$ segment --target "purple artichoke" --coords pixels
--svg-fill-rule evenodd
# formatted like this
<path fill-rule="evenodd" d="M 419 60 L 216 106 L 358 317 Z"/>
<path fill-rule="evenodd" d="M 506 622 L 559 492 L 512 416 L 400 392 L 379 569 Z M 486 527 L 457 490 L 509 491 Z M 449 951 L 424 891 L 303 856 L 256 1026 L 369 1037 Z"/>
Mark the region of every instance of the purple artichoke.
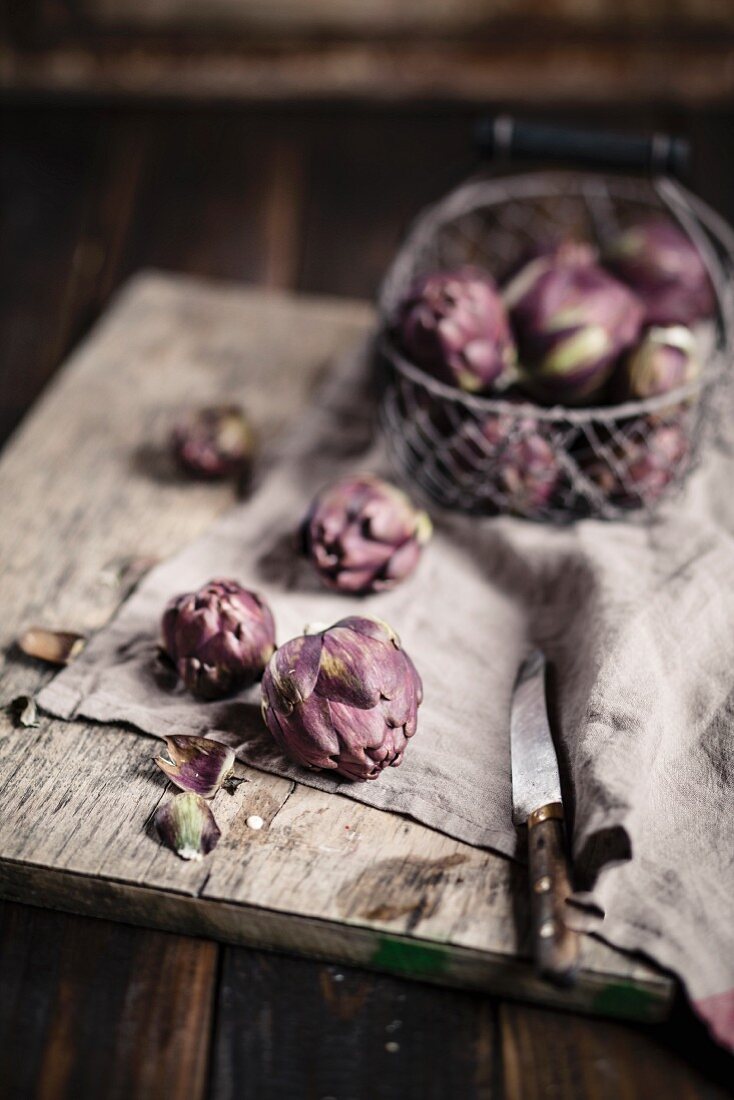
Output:
<path fill-rule="evenodd" d="M 292 759 L 310 769 L 331 769 L 352 780 L 378 779 L 384 767 L 400 765 L 409 739 L 416 731 L 418 708 L 422 700 L 422 682 L 411 660 L 401 648 L 398 637 L 387 624 L 374 618 L 351 616 L 323 631 L 294 638 L 276 651 L 266 669 L 262 684 L 262 709 L 264 720 L 280 749 Z"/>
<path fill-rule="evenodd" d="M 696 353 L 696 339 L 689 329 L 681 325 L 665 327 L 652 327 L 646 332 L 641 341 L 627 356 L 620 374 L 621 397 L 626 398 L 642 399 L 664 394 L 692 382 L 700 373 L 701 365 Z"/>
<path fill-rule="evenodd" d="M 204 408 L 190 411 L 173 429 L 171 443 L 174 456 L 181 467 L 190 474 L 209 479 L 223 479 L 240 476 L 248 472 L 254 451 L 254 435 L 245 414 L 237 405 Z"/>
<path fill-rule="evenodd" d="M 517 257 L 505 270 L 501 278 L 503 284 L 508 283 L 530 263 L 538 259 L 552 259 L 558 262 L 577 264 L 597 263 L 598 259 L 598 250 L 587 241 L 581 241 L 568 237 L 546 236 L 532 241 L 522 249 Z"/>
<path fill-rule="evenodd" d="M 590 255 L 577 250 L 561 251 L 531 261 L 505 288 L 505 299 L 516 334 L 525 388 L 541 400 L 569 405 L 578 405 L 594 399 L 604 387 L 620 354 L 636 342 L 641 326 L 643 309 L 632 292 L 591 261 Z"/>
<path fill-rule="evenodd" d="M 395 330 L 397 343 L 411 361 L 445 383 L 473 393 L 490 391 L 514 364 L 516 357 L 514 342 L 501 296 L 489 274 L 471 266 L 455 270 L 432 273 L 419 278 L 412 287 L 398 309 Z"/>
<path fill-rule="evenodd" d="M 616 441 L 606 457 L 597 452 L 581 463 L 583 471 L 611 503 L 623 508 L 635 508 L 657 504 L 667 488 L 684 470 L 689 458 L 690 446 L 688 436 L 682 424 L 661 422 L 651 419 L 645 422 L 645 435 L 629 435 Z"/>
<path fill-rule="evenodd" d="M 451 449 L 452 456 L 458 467 L 473 478 L 480 477 L 482 494 L 491 487 L 493 497 L 500 510 L 526 516 L 533 516 L 548 504 L 558 484 L 561 472 L 555 449 L 544 435 L 537 420 L 527 416 L 515 417 L 509 414 L 491 414 L 478 424 L 472 421 L 462 426 Z"/>
<path fill-rule="evenodd" d="M 659 218 L 629 227 L 613 240 L 605 251 L 605 264 L 637 293 L 645 308 L 645 323 L 655 325 L 691 324 L 696 321 L 713 315 L 715 308 L 715 298 L 712 285 L 698 249 L 689 236 L 672 221 Z"/>
<path fill-rule="evenodd" d="M 163 616 L 162 627 L 164 648 L 188 690 L 202 699 L 214 699 L 249 685 L 260 677 L 275 648 L 275 628 L 272 614 L 266 602 L 255 593 L 230 580 L 213 580 L 195 592 L 181 595 L 170 601 Z"/>
<path fill-rule="evenodd" d="M 431 522 L 426 512 L 416 509 L 406 494 L 387 482 L 372 476 L 362 475 L 343 478 L 320 492 L 314 500 L 303 522 L 304 548 L 322 579 L 328 586 L 341 591 L 360 594 L 391 589 L 413 571 L 432 532 Z"/>

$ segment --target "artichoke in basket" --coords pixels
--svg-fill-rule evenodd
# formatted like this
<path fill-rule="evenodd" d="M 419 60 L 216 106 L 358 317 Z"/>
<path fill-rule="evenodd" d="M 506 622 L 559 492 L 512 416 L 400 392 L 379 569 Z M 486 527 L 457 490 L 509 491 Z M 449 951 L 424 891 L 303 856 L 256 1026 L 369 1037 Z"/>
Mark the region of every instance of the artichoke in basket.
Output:
<path fill-rule="evenodd" d="M 687 234 L 670 220 L 657 218 L 628 227 L 612 240 L 605 249 L 604 260 L 609 269 L 633 289 L 644 304 L 646 325 L 689 325 L 698 320 L 712 316 L 715 310 L 715 296 L 710 279 L 698 248 Z"/>
<path fill-rule="evenodd" d="M 611 442 L 588 453 L 580 462 L 581 470 L 609 502 L 621 508 L 630 509 L 653 506 L 659 502 L 670 485 L 685 472 L 690 458 L 690 439 L 682 418 L 675 422 L 666 422 L 650 417 L 638 422 L 636 432 L 618 436 Z"/>
<path fill-rule="evenodd" d="M 647 331 L 638 345 L 628 355 L 621 369 L 617 388 L 620 398 L 642 399 L 662 395 L 694 381 L 700 373 L 701 365 L 698 357 L 695 336 L 687 327 L 680 325 L 665 327 L 652 327 Z"/>
<path fill-rule="evenodd" d="M 489 415 L 479 421 L 467 419 L 457 433 L 450 447 L 450 455 L 464 482 L 484 497 L 490 495 L 498 510 L 524 516 L 538 515 L 548 506 L 559 483 L 561 471 L 556 448 L 537 420 L 531 416 L 498 413 Z"/>
<path fill-rule="evenodd" d="M 416 509 L 406 494 L 391 484 L 373 476 L 347 476 L 324 489 L 313 500 L 302 526 L 304 549 L 325 584 L 337 590 L 357 594 L 391 589 L 413 571 L 432 532 L 431 522 L 426 512 Z"/>
<path fill-rule="evenodd" d="M 275 648 L 275 625 L 269 606 L 260 596 L 231 580 L 212 580 L 197 591 L 177 596 L 169 602 L 162 619 L 163 647 L 189 691 L 203 699 L 219 698 L 251 684 L 261 676 Z"/>
<path fill-rule="evenodd" d="M 400 765 L 409 739 L 416 731 L 418 708 L 422 700 L 422 682 L 411 660 L 401 647 L 398 637 L 386 623 L 370 617 L 351 616 L 320 632 L 296 637 L 276 651 L 266 669 L 262 684 L 262 713 L 267 726 L 281 751 L 306 768 L 331 770 L 351 780 L 377 780 L 385 767 Z"/>
<path fill-rule="evenodd" d="M 600 395 L 620 354 L 637 341 L 642 321 L 643 307 L 630 290 L 594 263 L 590 253 L 560 249 L 549 255 L 540 256 L 525 266 L 505 288 L 504 294 L 517 340 L 524 388 L 543 402 L 576 405 L 591 402 Z"/>
<path fill-rule="evenodd" d="M 491 276 L 479 269 L 468 266 L 449 271 L 440 271 L 423 276 L 415 282 L 398 308 L 394 330 L 397 345 L 411 361 L 441 381 L 471 393 L 486 393 L 506 378 L 516 359 L 515 345 L 501 297 Z"/>
<path fill-rule="evenodd" d="M 254 450 L 254 436 L 248 420 L 240 406 L 229 405 L 190 410 L 174 427 L 171 439 L 172 451 L 177 462 L 186 472 L 198 477 L 210 479 L 223 479 L 245 475 L 249 472 Z"/>

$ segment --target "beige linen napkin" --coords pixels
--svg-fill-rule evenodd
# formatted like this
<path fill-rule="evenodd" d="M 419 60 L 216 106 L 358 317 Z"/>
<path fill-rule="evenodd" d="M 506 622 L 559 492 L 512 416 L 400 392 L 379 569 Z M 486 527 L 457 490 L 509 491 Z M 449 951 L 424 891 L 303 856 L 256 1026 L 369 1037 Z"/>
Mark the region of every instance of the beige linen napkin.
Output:
<path fill-rule="evenodd" d="M 253 498 L 217 521 L 204 536 L 149 574 L 111 624 L 99 633 L 76 662 L 56 677 L 40 696 L 40 705 L 57 716 L 126 721 L 151 734 L 213 732 L 233 743 L 246 763 L 415 818 L 464 841 L 513 854 L 517 845 L 511 810 L 508 716 L 514 676 L 530 641 L 543 646 L 554 668 L 552 698 L 565 794 L 573 815 L 573 848 L 578 871 L 591 875 L 600 837 L 613 839 L 624 857 L 605 864 L 585 897 L 604 909 L 603 935 L 612 944 L 643 951 L 681 976 L 694 1003 L 722 1043 L 734 1043 L 734 941 L 731 905 L 734 892 L 734 497 L 734 459 L 720 447 L 655 523 L 644 525 L 585 521 L 563 529 L 506 519 L 436 516 L 436 535 L 414 577 L 393 592 L 357 599 L 326 592 L 294 550 L 293 529 L 315 489 L 347 470 L 387 470 L 379 443 L 375 443 L 374 402 L 365 356 L 358 356 L 331 379 L 318 404 Z M 278 754 L 260 719 L 257 688 L 220 703 L 199 703 L 156 678 L 154 661 L 161 611 L 168 598 L 217 576 L 231 576 L 265 593 L 274 611 L 281 643 L 313 621 L 330 622 L 359 611 L 376 614 L 395 626 L 425 681 L 418 731 L 400 768 L 387 770 L 375 783 L 351 784 L 295 768 Z"/>

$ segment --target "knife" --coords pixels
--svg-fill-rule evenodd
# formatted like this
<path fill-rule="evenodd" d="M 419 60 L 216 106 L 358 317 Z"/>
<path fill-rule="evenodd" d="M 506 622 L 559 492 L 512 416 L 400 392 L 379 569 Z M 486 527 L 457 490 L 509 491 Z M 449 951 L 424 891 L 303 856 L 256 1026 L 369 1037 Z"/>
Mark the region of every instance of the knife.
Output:
<path fill-rule="evenodd" d="M 535 964 L 541 976 L 556 984 L 569 986 L 573 982 L 578 962 L 579 939 L 577 933 L 567 927 L 565 919 L 565 900 L 571 893 L 569 869 L 565 850 L 564 817 L 558 764 L 548 720 L 545 686 L 546 660 L 541 650 L 535 650 L 522 664 L 516 682 L 511 711 L 511 751 L 513 818 L 516 825 L 527 826 L 532 945 Z"/>

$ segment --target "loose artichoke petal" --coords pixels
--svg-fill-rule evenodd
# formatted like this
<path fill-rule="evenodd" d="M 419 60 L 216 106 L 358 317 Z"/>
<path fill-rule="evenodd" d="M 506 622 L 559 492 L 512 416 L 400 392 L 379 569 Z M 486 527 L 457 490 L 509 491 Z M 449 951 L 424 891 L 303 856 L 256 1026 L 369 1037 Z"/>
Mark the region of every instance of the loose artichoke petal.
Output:
<path fill-rule="evenodd" d="M 165 738 L 170 760 L 160 757 L 155 757 L 155 762 L 171 781 L 183 790 L 193 792 L 207 799 L 213 798 L 232 771 L 235 759 L 234 751 L 229 747 L 203 737 L 174 735 Z"/>
<path fill-rule="evenodd" d="M 19 696 L 12 700 L 9 707 L 10 712 L 14 716 L 16 724 L 28 728 L 34 728 L 39 725 L 37 708 L 34 696 Z"/>
<path fill-rule="evenodd" d="M 74 632 L 50 630 L 42 627 L 31 627 L 22 634 L 18 641 L 19 648 L 28 656 L 58 665 L 68 664 L 81 652 L 85 644 L 85 636 Z"/>
<path fill-rule="evenodd" d="M 192 792 L 187 792 L 175 796 L 172 800 L 159 807 L 155 816 L 156 827 L 163 842 L 185 860 L 200 860 L 217 846 L 221 833 L 209 805 L 198 795 Z"/>

